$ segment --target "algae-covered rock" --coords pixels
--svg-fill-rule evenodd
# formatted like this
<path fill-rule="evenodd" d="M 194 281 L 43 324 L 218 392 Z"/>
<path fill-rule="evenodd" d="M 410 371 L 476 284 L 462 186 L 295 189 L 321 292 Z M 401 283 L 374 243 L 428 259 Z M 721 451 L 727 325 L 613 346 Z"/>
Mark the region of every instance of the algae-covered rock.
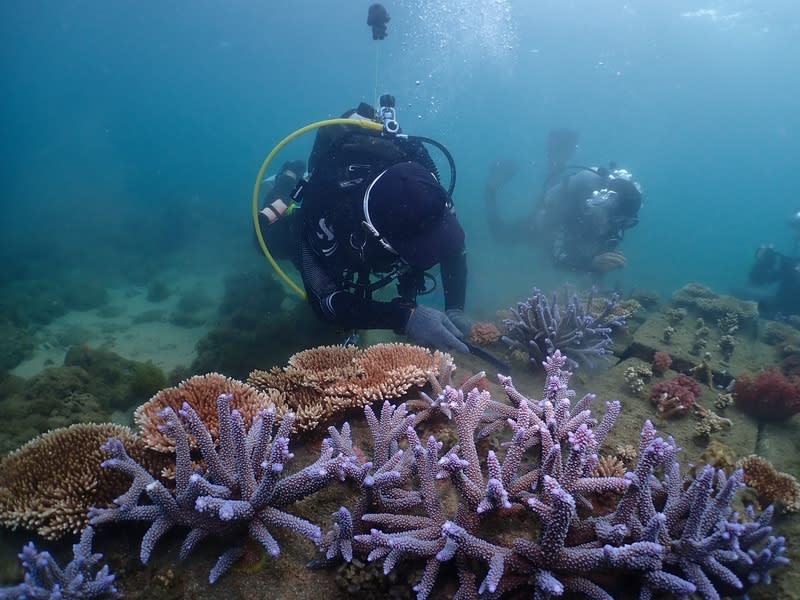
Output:
<path fill-rule="evenodd" d="M 11 370 L 25 360 L 32 356 L 34 348 L 34 341 L 31 331 L 27 328 L 14 325 L 8 322 L 0 322 L 0 363 L 0 371 Z"/>
<path fill-rule="evenodd" d="M 133 364 L 133 371 L 130 383 L 130 392 L 133 398 L 149 398 L 161 389 L 167 387 L 167 379 L 163 370 L 151 361 L 147 361 Z"/>
<path fill-rule="evenodd" d="M 111 351 L 104 349 L 92 349 L 84 345 L 69 348 L 64 361 L 65 366 L 75 366 L 84 369 L 90 379 L 87 390 L 98 399 L 103 407 L 110 410 L 124 410 L 144 402 L 157 391 L 166 385 L 166 377 L 161 369 L 151 362 L 141 362 L 126 359 Z"/>
<path fill-rule="evenodd" d="M 199 327 L 205 324 L 209 319 L 201 314 L 193 313 L 184 313 L 179 311 L 175 311 L 170 315 L 169 320 L 170 323 L 178 327 L 190 328 Z"/>
<path fill-rule="evenodd" d="M 0 371 L 0 400 L 20 392 L 23 388 L 25 384 L 25 379 L 5 371 Z"/>
<path fill-rule="evenodd" d="M 226 290 L 218 312 L 216 325 L 197 343 L 197 357 L 191 367 L 193 373 L 217 371 L 233 377 L 245 379 L 251 370 L 285 363 L 289 356 L 301 350 L 314 346 L 341 343 L 349 333 L 332 328 L 319 320 L 305 302 L 292 304 L 289 312 L 280 309 L 286 292 L 269 274 L 262 270 L 242 273 L 231 277 L 226 281 Z"/>
<path fill-rule="evenodd" d="M 167 386 L 167 380 L 163 371 L 155 363 L 131 361 L 107 350 L 94 350 L 84 346 L 74 346 L 69 350 L 63 367 L 47 368 L 28 380 L 8 379 L 9 394 L 0 397 L 0 412 L 4 417 L 0 422 L 0 452 L 12 450 L 31 438 L 50 429 L 67 426 L 77 422 L 107 422 L 114 413 L 123 414 L 143 403 L 159 390 Z"/>
<path fill-rule="evenodd" d="M 153 280 L 148 286 L 146 297 L 148 301 L 156 303 L 166 300 L 172 293 L 166 283 L 160 280 Z"/>
<path fill-rule="evenodd" d="M 153 309 L 144 311 L 134 316 L 132 319 L 132 324 L 140 324 L 166 321 L 167 319 L 165 312 L 160 309 Z"/>
<path fill-rule="evenodd" d="M 170 323 L 179 327 L 185 327 L 189 328 L 202 326 L 214 319 L 215 315 L 215 302 L 203 287 L 198 286 L 182 295 L 178 302 L 174 311 L 169 318 Z"/>
<path fill-rule="evenodd" d="M 48 409 L 68 396 L 75 394 L 88 392 L 90 387 L 90 377 L 86 370 L 78 366 L 65 366 L 45 369 L 27 381 L 22 393 L 30 409 L 35 412 L 40 411 L 44 408 Z"/>
<path fill-rule="evenodd" d="M 102 409 L 99 402 L 89 393 L 90 381 L 88 373 L 82 368 L 73 366 L 48 368 L 26 381 L 15 381 L 14 392 L 0 399 L 0 414 L 4 415 L 0 422 L 0 452 L 4 453 L 14 449 L 33 437 L 50 429 L 82 421 L 102 422 L 107 418 L 107 412 Z"/>
<path fill-rule="evenodd" d="M 84 278 L 71 278 L 63 282 L 61 290 L 63 301 L 68 310 L 85 311 L 104 306 L 109 302 L 109 295 L 107 289 L 95 280 L 88 280 Z"/>
<path fill-rule="evenodd" d="M 210 309 L 214 304 L 213 300 L 204 288 L 200 287 L 195 288 L 183 294 L 180 298 L 176 306 L 177 311 L 184 313 L 195 313 Z"/>
<path fill-rule="evenodd" d="M 725 333 L 714 323 L 703 326 L 704 346 L 698 350 L 697 345 L 699 330 L 697 320 L 690 312 L 684 319 L 676 320 L 673 313 L 667 312 L 654 312 L 635 332 L 626 356 L 634 356 L 651 363 L 656 351 L 667 352 L 673 360 L 672 369 L 681 372 L 686 372 L 702 363 L 706 352 L 711 354 L 710 366 L 713 371 L 715 385 L 727 385 L 731 378 L 743 372 L 750 372 L 773 366 L 776 358 L 774 349 L 762 341 L 754 338 L 741 331 L 735 334 L 736 346 L 729 356 L 725 357 L 720 346 Z"/>
<path fill-rule="evenodd" d="M 0 294 L 0 313 L 10 322 L 17 326 L 24 327 L 35 325 L 44 325 L 65 314 L 67 310 L 59 281 L 47 279 L 15 282 L 3 288 Z"/>
<path fill-rule="evenodd" d="M 751 333 L 755 333 L 755 326 L 759 315 L 757 303 L 753 301 L 743 300 L 730 296 L 718 294 L 709 288 L 697 283 L 690 283 L 673 294 L 673 304 L 680 307 L 684 307 L 695 312 L 696 316 L 700 316 L 712 323 L 729 315 L 736 315 L 742 328 L 747 330 Z"/>

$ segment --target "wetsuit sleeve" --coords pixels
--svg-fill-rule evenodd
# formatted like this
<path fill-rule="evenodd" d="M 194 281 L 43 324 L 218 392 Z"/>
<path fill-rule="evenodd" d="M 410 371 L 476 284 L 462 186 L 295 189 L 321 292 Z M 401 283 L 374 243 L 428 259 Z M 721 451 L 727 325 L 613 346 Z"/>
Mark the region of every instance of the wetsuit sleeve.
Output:
<path fill-rule="evenodd" d="M 324 321 L 348 329 L 392 329 L 399 333 L 403 332 L 412 311 L 412 306 L 398 302 L 383 302 L 361 298 L 355 294 L 338 286 L 333 276 L 326 269 L 320 257 L 316 255 L 304 239 L 301 243 L 301 272 L 309 303 L 317 316 Z"/>
<path fill-rule="evenodd" d="M 457 309 L 463 310 L 465 305 L 465 301 L 467 278 L 467 267 L 466 252 L 462 252 L 442 261 L 440 267 L 443 286 L 445 305 L 445 310 Z"/>

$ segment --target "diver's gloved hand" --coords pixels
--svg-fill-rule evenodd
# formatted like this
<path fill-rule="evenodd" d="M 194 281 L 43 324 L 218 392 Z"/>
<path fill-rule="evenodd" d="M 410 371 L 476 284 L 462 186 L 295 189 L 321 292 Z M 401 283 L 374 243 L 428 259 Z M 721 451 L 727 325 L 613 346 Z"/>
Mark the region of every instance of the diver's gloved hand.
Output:
<path fill-rule="evenodd" d="M 503 186 L 507 183 L 515 176 L 519 169 L 516 161 L 509 159 L 495 160 L 490 166 L 487 182 L 487 187 L 496 190 Z"/>
<path fill-rule="evenodd" d="M 626 257 L 620 252 L 605 252 L 595 256 L 592 260 L 592 270 L 603 273 L 618 269 L 624 268 L 626 265 Z"/>
<path fill-rule="evenodd" d="M 304 176 L 306 167 L 305 162 L 300 159 L 295 161 L 289 161 L 284 163 L 275 179 L 274 190 L 277 196 L 287 196 L 293 192 L 300 178 Z"/>
<path fill-rule="evenodd" d="M 426 306 L 416 306 L 413 311 L 405 327 L 405 334 L 418 345 L 431 346 L 444 351 L 454 350 L 464 353 L 468 353 L 468 347 L 459 339 L 463 336 L 459 330 L 443 312 Z"/>
<path fill-rule="evenodd" d="M 466 315 L 462 309 L 446 309 L 446 315 L 450 320 L 459 330 L 465 338 L 469 338 L 471 334 L 474 321 Z"/>

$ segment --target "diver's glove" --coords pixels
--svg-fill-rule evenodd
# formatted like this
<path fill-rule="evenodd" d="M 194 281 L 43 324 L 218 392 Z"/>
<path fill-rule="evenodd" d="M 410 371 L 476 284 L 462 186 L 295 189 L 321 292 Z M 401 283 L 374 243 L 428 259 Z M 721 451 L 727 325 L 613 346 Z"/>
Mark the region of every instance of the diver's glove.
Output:
<path fill-rule="evenodd" d="M 275 179 L 275 183 L 273 189 L 276 195 L 280 197 L 285 197 L 293 192 L 299 180 L 304 176 L 306 167 L 305 162 L 301 160 L 297 160 L 284 163 Z"/>
<path fill-rule="evenodd" d="M 425 346 L 431 346 L 444 351 L 454 350 L 464 353 L 469 353 L 468 348 L 460 339 L 462 335 L 458 328 L 453 323 L 447 315 L 440 311 L 429 307 L 417 305 L 413 310 L 405 327 L 405 334 L 417 344 Z"/>
<path fill-rule="evenodd" d="M 465 338 L 469 338 L 471 334 L 474 321 L 466 315 L 462 309 L 446 309 L 446 315 L 450 320 L 459 330 Z"/>
<path fill-rule="evenodd" d="M 595 256 L 592 260 L 591 266 L 594 271 L 603 273 L 618 269 L 624 268 L 626 265 L 626 257 L 620 252 L 605 252 Z"/>

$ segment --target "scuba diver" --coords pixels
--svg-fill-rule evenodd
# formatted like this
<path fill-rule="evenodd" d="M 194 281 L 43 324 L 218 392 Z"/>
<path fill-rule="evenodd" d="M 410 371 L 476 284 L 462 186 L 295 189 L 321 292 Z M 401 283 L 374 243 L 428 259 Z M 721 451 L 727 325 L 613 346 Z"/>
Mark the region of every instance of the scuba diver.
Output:
<path fill-rule="evenodd" d="M 768 316 L 785 315 L 791 314 L 800 315 L 800 256 L 788 256 L 777 251 L 772 244 L 759 247 L 756 252 L 754 263 L 749 272 L 748 280 L 750 285 L 759 287 L 772 285 L 776 288 L 768 295 L 758 297 L 759 311 Z M 796 253 L 800 234 L 800 210 L 788 219 L 788 224 L 793 233 L 794 247 Z"/>
<path fill-rule="evenodd" d="M 259 213 L 260 228 L 276 256 L 292 259 L 301 273 L 308 300 L 319 319 L 349 329 L 390 329 L 407 336 L 415 343 L 440 349 L 469 352 L 462 338 L 470 333 L 472 322 L 464 313 L 467 272 L 464 232 L 455 214 L 450 194 L 440 183 L 437 167 L 422 142 L 431 140 L 402 135 L 394 117 L 394 97 L 383 95 L 380 112 L 365 103 L 345 113 L 341 118 L 383 120 L 388 130 L 394 130 L 398 135 L 386 135 L 355 125 L 336 125 L 319 129 L 308 162 L 308 178 L 303 161 L 285 162 L 268 192 L 264 208 Z M 428 284 L 436 280 L 426 271 L 439 264 L 444 295 L 444 311 L 416 303 L 417 296 L 433 290 Z M 390 301 L 373 300 L 373 292 L 395 282 L 397 297 Z"/>
<path fill-rule="evenodd" d="M 568 164 L 577 148 L 578 134 L 568 129 L 558 129 L 550 132 L 547 142 L 547 166 L 543 186 L 536 205 L 528 216 L 512 224 L 502 223 L 497 206 L 498 191 L 518 172 L 513 161 L 499 161 L 492 165 L 484 192 L 490 230 L 496 239 L 524 240 L 537 239 L 544 247 L 557 267 L 575 271 L 602 273 L 625 267 L 626 258 L 618 249 L 627 230 L 638 224 L 638 215 L 642 202 L 641 188 L 629 172 L 612 163 L 609 168 L 576 166 Z"/>

